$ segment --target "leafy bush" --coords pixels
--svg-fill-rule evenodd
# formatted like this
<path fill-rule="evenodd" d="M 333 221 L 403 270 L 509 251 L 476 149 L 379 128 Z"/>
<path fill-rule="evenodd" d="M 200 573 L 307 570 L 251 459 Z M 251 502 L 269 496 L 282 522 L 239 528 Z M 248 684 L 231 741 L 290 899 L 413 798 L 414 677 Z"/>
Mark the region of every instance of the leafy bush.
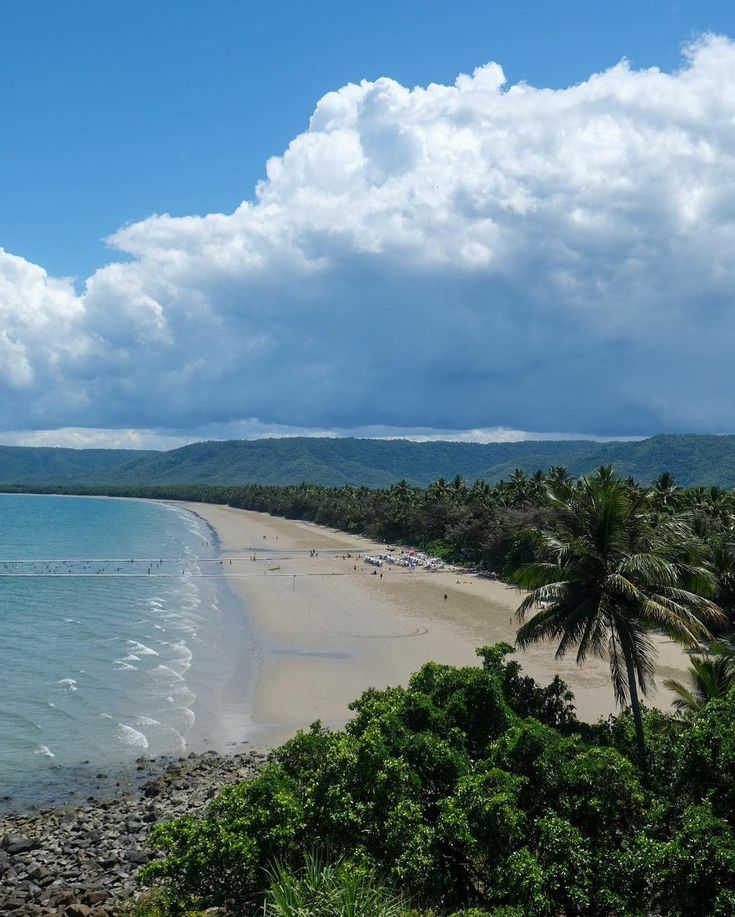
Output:
<path fill-rule="evenodd" d="M 427 543 L 425 547 L 426 554 L 445 560 L 449 560 L 453 558 L 455 554 L 455 549 L 452 544 L 444 539 L 436 539 Z"/>
<path fill-rule="evenodd" d="M 459 668 L 427 663 L 404 687 L 367 691 L 352 706 L 355 716 L 343 732 L 331 732 L 317 723 L 275 751 L 257 779 L 223 790 L 200 820 L 186 818 L 155 828 L 152 842 L 167 855 L 144 869 L 146 881 L 162 885 L 173 908 L 220 905 L 237 914 L 272 913 L 362 913 L 354 910 L 324 910 L 339 900 L 368 901 L 394 914 L 398 899 L 373 877 L 378 875 L 418 907 L 431 908 L 434 917 L 451 912 L 502 917 L 549 915 L 732 913 L 735 906 L 735 858 L 733 768 L 735 764 L 735 697 L 713 702 L 695 721 L 684 725 L 646 712 L 645 726 L 649 740 L 649 770 L 643 774 L 636 764 L 632 728 L 625 716 L 591 728 L 575 722 L 571 696 L 560 680 L 544 688 L 522 675 L 516 662 L 507 662 L 508 646 L 479 649 L 484 666 Z M 316 848 L 329 853 L 329 863 L 316 870 L 307 852 Z"/>

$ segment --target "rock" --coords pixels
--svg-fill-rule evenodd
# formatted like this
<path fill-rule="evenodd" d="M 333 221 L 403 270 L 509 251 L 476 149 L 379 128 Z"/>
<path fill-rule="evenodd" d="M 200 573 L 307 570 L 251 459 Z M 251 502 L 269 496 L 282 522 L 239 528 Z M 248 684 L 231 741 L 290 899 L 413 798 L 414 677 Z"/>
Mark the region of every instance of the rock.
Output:
<path fill-rule="evenodd" d="M 17 835 L 6 835 L 3 841 L 6 841 L 5 848 L 10 856 L 26 852 L 37 849 L 40 845 L 40 841 L 36 838 L 30 838 Z"/>
<path fill-rule="evenodd" d="M 134 848 L 126 851 L 124 857 L 126 861 L 139 865 L 145 865 L 148 861 L 148 856 L 143 850 Z"/>
<path fill-rule="evenodd" d="M 79 903 L 73 903 L 67 907 L 64 913 L 67 917 L 89 917 L 92 915 L 93 911 L 91 907 L 87 905 Z"/>
<path fill-rule="evenodd" d="M 48 877 L 49 871 L 43 866 L 37 863 L 30 863 L 27 867 L 27 873 L 30 878 L 36 881 L 39 881 Z"/>
<path fill-rule="evenodd" d="M 258 765 L 254 756 L 241 754 L 230 757 L 196 755 L 176 762 L 169 758 L 153 761 L 142 759 L 139 763 L 145 775 L 138 779 L 118 781 L 126 789 L 97 801 L 65 804 L 58 808 L 39 810 L 27 815 L 0 816 L 0 917 L 31 917 L 35 914 L 62 917 L 109 917 L 116 912 L 121 899 L 135 897 L 140 889 L 135 873 L 156 856 L 144 849 L 154 823 L 187 814 L 198 816 L 210 798 L 225 786 L 253 777 Z"/>

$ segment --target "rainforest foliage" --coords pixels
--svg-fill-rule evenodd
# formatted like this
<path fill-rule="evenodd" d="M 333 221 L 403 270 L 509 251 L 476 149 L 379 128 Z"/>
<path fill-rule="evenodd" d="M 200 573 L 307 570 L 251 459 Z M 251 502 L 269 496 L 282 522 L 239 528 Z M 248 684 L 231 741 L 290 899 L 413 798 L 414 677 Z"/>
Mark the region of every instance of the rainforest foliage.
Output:
<path fill-rule="evenodd" d="M 353 704 L 354 718 L 341 733 L 316 725 L 276 750 L 258 778 L 227 789 L 212 801 L 202 819 L 186 818 L 157 827 L 152 841 L 167 857 L 146 867 L 146 880 L 165 888 L 169 913 L 220 904 L 233 914 L 261 914 L 267 897 L 267 914 L 371 913 L 363 910 L 288 910 L 288 900 L 304 900 L 303 874 L 314 851 L 339 867 L 338 894 L 345 896 L 353 886 L 375 895 L 373 913 L 408 913 L 426 909 L 439 916 L 471 907 L 494 915 L 729 915 L 735 911 L 735 696 L 710 701 L 695 719 L 683 721 L 652 711 L 643 714 L 649 756 L 646 771 L 637 766 L 633 723 L 628 713 L 590 727 L 576 722 L 571 696 L 559 680 L 544 689 L 522 675 L 518 662 L 507 660 L 508 645 L 479 649 L 483 667 L 456 668 L 429 663 L 411 678 L 407 687 L 367 691 Z"/>

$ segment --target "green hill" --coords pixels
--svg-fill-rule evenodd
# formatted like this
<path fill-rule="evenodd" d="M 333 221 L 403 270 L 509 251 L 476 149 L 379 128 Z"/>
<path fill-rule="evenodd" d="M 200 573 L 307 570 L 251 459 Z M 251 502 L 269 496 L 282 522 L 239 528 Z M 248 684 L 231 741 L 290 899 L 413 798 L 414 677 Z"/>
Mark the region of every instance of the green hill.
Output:
<path fill-rule="evenodd" d="M 30 484 L 47 484 L 80 483 L 91 479 L 98 473 L 103 477 L 112 475 L 123 465 L 158 453 L 118 449 L 79 449 L 67 448 L 0 446 L 0 481 L 7 483 Z"/>
<path fill-rule="evenodd" d="M 547 441 L 480 444 L 444 442 L 416 443 L 403 440 L 304 437 L 197 443 L 169 451 L 91 450 L 21 447 L 0 447 L 0 482 L 21 485 L 114 485 L 196 483 L 217 484 L 285 484 L 305 481 L 328 486 L 344 484 L 385 487 L 403 478 L 416 485 L 425 485 L 440 477 L 450 478 L 457 474 L 469 480 L 483 478 L 491 482 L 507 476 L 519 467 L 528 472 L 563 464 L 574 476 L 592 471 L 601 464 L 612 463 L 619 474 L 647 482 L 664 470 L 671 471 L 682 485 L 718 485 L 729 488 L 735 487 L 735 436 L 663 435 L 635 442 Z"/>

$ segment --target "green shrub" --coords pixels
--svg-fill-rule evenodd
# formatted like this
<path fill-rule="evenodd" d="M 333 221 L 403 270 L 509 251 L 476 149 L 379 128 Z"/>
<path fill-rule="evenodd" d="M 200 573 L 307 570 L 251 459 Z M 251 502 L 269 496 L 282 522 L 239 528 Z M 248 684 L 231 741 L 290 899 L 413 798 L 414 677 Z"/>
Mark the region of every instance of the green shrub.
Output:
<path fill-rule="evenodd" d="M 453 559 L 455 552 L 453 545 L 449 542 L 443 539 L 437 539 L 427 543 L 425 547 L 426 554 L 447 561 Z"/>
<path fill-rule="evenodd" d="M 735 769 L 735 696 L 712 702 L 696 720 L 684 726 L 648 713 L 649 770 L 643 774 L 636 764 L 629 718 L 624 716 L 592 728 L 577 724 L 565 685 L 539 687 L 507 660 L 508 646 L 482 648 L 483 668 L 426 665 L 402 688 L 366 691 L 352 706 L 355 716 L 343 732 L 331 732 L 317 723 L 275 751 L 268 765 L 255 780 L 226 789 L 211 803 L 202 819 L 184 818 L 156 828 L 151 840 L 167 857 L 147 865 L 142 875 L 165 890 L 172 915 L 194 907 L 219 905 L 238 915 L 262 913 L 263 901 L 279 916 L 290 901 L 306 901 L 320 881 L 331 908 L 339 892 L 394 914 L 397 901 L 374 876 L 402 892 L 417 907 L 431 908 L 433 917 L 461 911 L 498 917 L 616 914 L 727 914 L 735 907 L 734 773 Z M 315 845 L 330 857 L 320 879 L 307 856 Z"/>

